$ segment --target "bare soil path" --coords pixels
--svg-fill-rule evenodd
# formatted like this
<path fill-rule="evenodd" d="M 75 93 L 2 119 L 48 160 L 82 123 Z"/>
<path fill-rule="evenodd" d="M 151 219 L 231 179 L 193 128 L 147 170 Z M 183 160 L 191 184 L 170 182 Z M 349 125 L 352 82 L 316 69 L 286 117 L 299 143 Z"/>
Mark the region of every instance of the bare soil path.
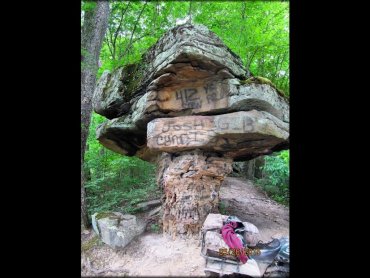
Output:
<path fill-rule="evenodd" d="M 82 248 L 81 255 L 81 276 L 205 276 L 204 269 L 205 260 L 200 254 L 201 250 L 199 240 L 178 238 L 174 241 L 170 238 L 154 232 L 146 232 L 134 240 L 122 250 L 114 250 L 98 240 L 93 230 L 86 230 L 81 233 Z M 254 186 L 251 181 L 231 177 L 225 179 L 220 192 L 221 201 L 225 204 L 225 210 L 228 214 L 237 216 L 243 221 L 247 221 L 256 225 L 260 232 L 262 241 L 269 241 L 272 237 L 289 236 L 289 209 L 268 198 L 264 193 Z"/>

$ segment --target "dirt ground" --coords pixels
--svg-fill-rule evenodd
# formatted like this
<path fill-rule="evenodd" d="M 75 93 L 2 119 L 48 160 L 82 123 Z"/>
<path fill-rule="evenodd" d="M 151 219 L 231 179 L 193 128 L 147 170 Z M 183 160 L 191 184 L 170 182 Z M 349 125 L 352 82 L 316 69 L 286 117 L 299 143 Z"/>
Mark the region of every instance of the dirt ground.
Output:
<path fill-rule="evenodd" d="M 289 236 L 289 208 L 282 205 L 269 198 L 263 191 L 258 188 L 249 180 L 238 178 L 229 177 L 224 180 L 220 190 L 220 196 L 221 202 L 226 204 L 225 214 L 231 215 L 235 215 L 243 221 L 247 221 L 256 225 L 260 233 L 260 237 L 262 241 L 268 241 L 272 238 L 277 238 L 283 236 Z"/>
<path fill-rule="evenodd" d="M 122 250 L 114 250 L 98 240 L 93 230 L 86 230 L 81 233 L 82 250 L 81 257 L 81 276 L 205 276 L 204 269 L 205 259 L 200 255 L 201 249 L 199 240 L 178 238 L 174 240 L 160 233 L 146 232 L 134 240 Z M 221 188 L 220 195 L 222 202 L 226 204 L 225 211 L 231 215 L 237 215 L 241 220 L 250 222 L 256 225 L 260 232 L 261 240 L 268 241 L 273 237 L 289 236 L 289 209 L 271 200 L 261 191 L 254 187 L 250 181 L 237 178 L 226 178 Z"/>

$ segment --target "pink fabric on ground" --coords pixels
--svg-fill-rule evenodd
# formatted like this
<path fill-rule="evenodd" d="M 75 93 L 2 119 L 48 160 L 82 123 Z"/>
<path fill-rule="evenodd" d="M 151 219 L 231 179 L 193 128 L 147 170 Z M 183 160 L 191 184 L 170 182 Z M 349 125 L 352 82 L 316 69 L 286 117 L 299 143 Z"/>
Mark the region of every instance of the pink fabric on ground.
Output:
<path fill-rule="evenodd" d="M 240 250 L 244 249 L 244 247 L 241 241 L 237 236 L 234 231 L 234 230 L 237 226 L 237 222 L 228 222 L 230 223 L 224 225 L 221 230 L 222 235 L 223 239 L 227 245 L 231 248 L 240 249 Z M 247 262 L 248 258 L 247 258 L 246 254 L 241 252 L 241 253 L 238 257 L 243 264 Z"/>

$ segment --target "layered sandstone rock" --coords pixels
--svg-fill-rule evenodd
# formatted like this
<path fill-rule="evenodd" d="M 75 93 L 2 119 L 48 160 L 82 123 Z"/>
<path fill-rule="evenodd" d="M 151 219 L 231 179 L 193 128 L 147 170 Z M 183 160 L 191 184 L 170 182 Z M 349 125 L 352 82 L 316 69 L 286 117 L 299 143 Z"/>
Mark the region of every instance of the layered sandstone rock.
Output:
<path fill-rule="evenodd" d="M 195 151 L 183 152 L 177 155 L 167 155 L 166 159 L 162 157 L 158 162 L 163 170 L 159 177 L 159 184 L 164 192 L 163 217 L 163 227 L 164 231 L 174 236 L 177 234 L 192 234 L 197 235 L 204 220 L 210 212 L 217 212 L 219 200 L 219 190 L 222 182 L 225 176 L 232 171 L 232 159 L 218 156 L 217 154 L 204 152 L 195 149 Z"/>
<path fill-rule="evenodd" d="M 239 58 L 213 33 L 202 25 L 181 25 L 170 30 L 152 47 L 146 53 L 138 63 L 119 68 L 111 73 L 105 72 L 99 81 L 93 99 L 94 111 L 110 119 L 97 128 L 97 138 L 105 147 L 124 155 L 137 156 L 145 160 L 158 163 L 158 183 L 164 191 L 163 206 L 163 223 L 165 232 L 184 234 L 197 233 L 207 214 L 212 211 L 217 210 L 219 186 L 222 180 L 231 170 L 231 161 L 242 161 L 288 148 L 289 144 L 289 105 L 285 99 L 270 82 L 260 82 L 263 78 L 259 79 L 252 77 Z"/>

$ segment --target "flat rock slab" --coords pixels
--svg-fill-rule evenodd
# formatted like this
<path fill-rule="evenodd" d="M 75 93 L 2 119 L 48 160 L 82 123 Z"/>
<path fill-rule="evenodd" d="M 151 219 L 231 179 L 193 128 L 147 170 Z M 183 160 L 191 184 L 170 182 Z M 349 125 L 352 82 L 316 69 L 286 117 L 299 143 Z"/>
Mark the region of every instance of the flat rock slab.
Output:
<path fill-rule="evenodd" d="M 147 103 L 144 113 L 170 114 L 172 116 L 179 115 L 179 112 L 190 114 L 198 114 L 225 113 L 239 111 L 245 111 L 254 109 L 268 112 L 273 115 L 286 122 L 289 122 L 289 106 L 285 99 L 280 95 L 274 87 L 269 84 L 262 84 L 250 83 L 246 84 L 232 76 L 228 78 L 222 78 L 217 75 L 202 75 L 191 66 L 186 66 L 186 74 L 184 68 L 175 68 L 173 73 L 163 75 L 152 82 L 145 97 L 147 101 Z M 181 79 L 181 75 L 187 76 Z"/>
<path fill-rule="evenodd" d="M 242 276 L 249 277 L 262 277 L 263 272 L 261 272 L 259 265 L 254 259 L 250 259 L 244 264 L 238 264 L 222 263 L 218 261 L 212 260 L 206 260 L 206 264 L 204 269 L 205 273 L 212 273 L 212 277 L 222 277 L 226 275 L 230 275 L 232 277 L 244 277 Z"/>
<path fill-rule="evenodd" d="M 147 135 L 147 144 L 149 149 L 157 151 L 174 152 L 196 149 L 201 149 L 209 151 L 216 151 L 225 155 L 233 158 L 247 154 L 256 153 L 268 153 L 270 149 L 284 142 L 289 138 L 288 125 L 269 113 L 254 110 L 248 112 L 244 111 L 214 116 L 188 116 L 172 118 L 161 118 L 153 120 L 148 124 Z"/>
<path fill-rule="evenodd" d="M 204 234 L 208 231 L 212 231 L 216 232 L 220 234 L 224 223 L 228 217 L 228 215 L 224 215 L 212 213 L 209 213 L 203 224 L 203 225 L 201 229 Z M 244 238 L 248 246 L 252 247 L 256 245 L 258 242 L 260 238 L 259 237 L 259 231 L 257 227 L 253 224 L 249 222 L 242 222 L 245 227 Z"/>
<path fill-rule="evenodd" d="M 92 217 L 92 223 L 94 231 L 98 234 L 103 242 L 115 249 L 125 247 L 129 243 L 137 236 L 144 232 L 146 225 L 143 221 L 138 220 L 134 215 L 123 214 L 118 212 L 111 212 L 107 213 L 95 213 Z"/>
<path fill-rule="evenodd" d="M 204 232 L 208 230 L 213 230 L 220 231 L 223 225 L 223 221 L 227 218 L 227 215 L 224 219 L 221 214 L 211 213 L 210 212 L 204 222 L 201 230 Z"/>
<path fill-rule="evenodd" d="M 277 94 L 276 90 L 269 85 L 265 84 L 251 84 L 238 86 L 239 82 L 234 80 L 208 82 L 199 80 L 192 84 L 185 81 L 180 85 L 173 86 L 168 84 L 158 91 L 150 91 L 141 97 L 135 100 L 126 115 L 107 121 L 97 128 L 96 135 L 101 144 L 113 151 L 129 156 L 136 155 L 145 160 L 149 160 L 152 156 L 146 148 L 146 141 L 147 123 L 154 119 L 165 117 L 174 117 L 188 115 L 194 115 L 215 114 L 255 110 L 268 113 L 285 123 L 289 123 L 289 107 L 286 101 L 282 97 Z"/>
<path fill-rule="evenodd" d="M 207 231 L 204 237 L 204 244 L 205 254 L 208 256 L 219 258 L 223 258 L 235 261 L 240 261 L 237 257 L 230 254 L 220 254 L 220 249 L 225 249 L 229 250 L 230 248 L 225 242 L 222 237 L 222 236 L 219 231 Z"/>

